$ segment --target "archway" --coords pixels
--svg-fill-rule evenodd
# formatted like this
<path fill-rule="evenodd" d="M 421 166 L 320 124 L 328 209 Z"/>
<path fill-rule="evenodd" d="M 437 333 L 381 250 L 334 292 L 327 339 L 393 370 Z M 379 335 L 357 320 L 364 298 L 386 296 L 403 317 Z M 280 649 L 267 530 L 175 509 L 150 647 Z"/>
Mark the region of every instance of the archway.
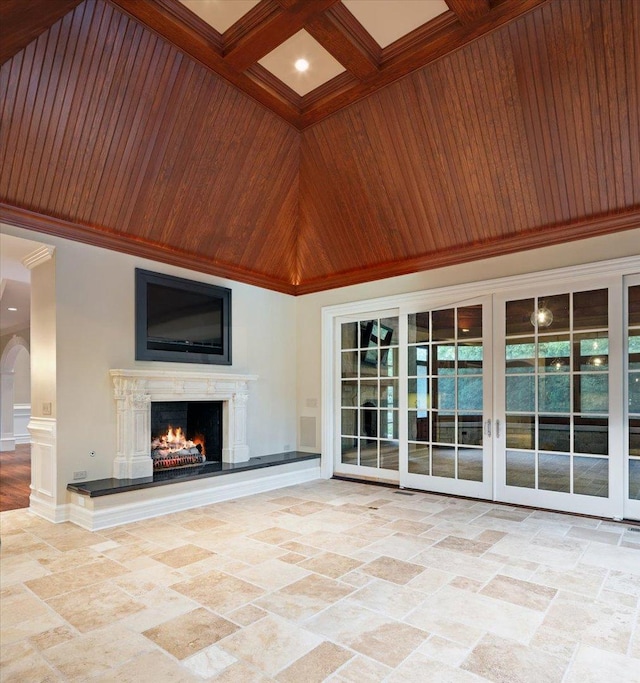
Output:
<path fill-rule="evenodd" d="M 0 358 L 0 450 L 5 451 L 15 450 L 16 443 L 29 443 L 27 427 L 30 415 L 30 354 L 28 342 L 22 337 L 14 335 L 9 341 L 5 347 Z"/>

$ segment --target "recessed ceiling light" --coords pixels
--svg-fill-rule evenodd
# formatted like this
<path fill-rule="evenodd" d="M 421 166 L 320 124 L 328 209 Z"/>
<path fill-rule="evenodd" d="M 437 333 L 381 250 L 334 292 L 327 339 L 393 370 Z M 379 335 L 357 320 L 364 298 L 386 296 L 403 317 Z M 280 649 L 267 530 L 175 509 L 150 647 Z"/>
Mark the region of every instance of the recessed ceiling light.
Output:
<path fill-rule="evenodd" d="M 297 60 L 296 61 L 294 65 L 296 69 L 300 72 L 302 72 L 306 71 L 309 67 L 309 63 L 306 59 L 302 58 L 301 58 Z"/>
<path fill-rule="evenodd" d="M 8 307 L 7 311 L 12 311 L 14 312 L 18 310 L 17 308 L 13 307 Z"/>

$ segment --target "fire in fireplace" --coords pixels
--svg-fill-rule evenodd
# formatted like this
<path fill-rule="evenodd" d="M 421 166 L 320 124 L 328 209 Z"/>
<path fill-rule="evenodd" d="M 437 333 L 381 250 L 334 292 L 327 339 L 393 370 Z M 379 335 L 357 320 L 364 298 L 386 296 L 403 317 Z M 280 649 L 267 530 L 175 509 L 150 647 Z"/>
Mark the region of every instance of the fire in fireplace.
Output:
<path fill-rule="evenodd" d="M 169 401 L 169 402 L 151 402 L 151 454 L 154 470 L 160 470 L 199 466 L 208 461 L 221 461 L 222 451 L 222 401 Z"/>

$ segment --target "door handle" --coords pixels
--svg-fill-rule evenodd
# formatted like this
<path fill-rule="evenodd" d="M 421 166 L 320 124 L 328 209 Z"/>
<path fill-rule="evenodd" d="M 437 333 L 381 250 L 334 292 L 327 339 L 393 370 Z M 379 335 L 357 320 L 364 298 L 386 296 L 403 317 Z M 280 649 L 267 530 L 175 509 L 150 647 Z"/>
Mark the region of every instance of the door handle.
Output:
<path fill-rule="evenodd" d="M 491 437 L 492 427 L 491 423 L 491 419 L 487 419 L 489 420 L 486 420 L 486 435 L 487 437 Z"/>
<path fill-rule="evenodd" d="M 496 438 L 500 438 L 500 420 L 498 419 L 496 419 L 495 424 L 495 434 Z"/>

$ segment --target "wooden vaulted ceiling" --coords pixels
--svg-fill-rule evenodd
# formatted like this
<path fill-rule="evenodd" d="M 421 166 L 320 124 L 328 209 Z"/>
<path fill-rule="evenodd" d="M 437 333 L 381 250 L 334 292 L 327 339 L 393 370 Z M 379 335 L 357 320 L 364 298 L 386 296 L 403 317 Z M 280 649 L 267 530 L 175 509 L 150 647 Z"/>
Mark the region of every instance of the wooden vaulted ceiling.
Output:
<path fill-rule="evenodd" d="M 386 48 L 377 49 L 336 0 L 262 0 L 252 12 L 222 34 L 206 28 L 175 0 L 34 0 L 27 15 L 22 0 L 3 0 L 0 11 L 3 34 L 0 49 L 0 220 L 290 293 L 299 294 L 640 226 L 640 1 L 629 0 L 446 0 L 451 11 Z M 347 68 L 345 74 L 301 98 L 275 83 L 256 66 L 258 58 L 303 27 Z"/>

